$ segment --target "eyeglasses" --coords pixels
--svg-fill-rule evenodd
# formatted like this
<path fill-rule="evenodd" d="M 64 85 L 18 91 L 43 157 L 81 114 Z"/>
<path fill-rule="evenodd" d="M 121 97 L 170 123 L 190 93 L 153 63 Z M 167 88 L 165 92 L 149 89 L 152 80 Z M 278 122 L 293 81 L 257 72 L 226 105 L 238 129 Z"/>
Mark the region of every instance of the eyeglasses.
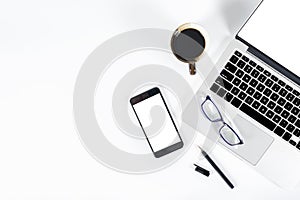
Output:
<path fill-rule="evenodd" d="M 202 104 L 201 103 L 201 108 L 206 118 L 212 122 L 221 122 L 224 124 L 220 127 L 219 132 L 219 133 L 221 137 L 228 145 L 233 146 L 244 144 L 240 137 L 238 135 L 231 126 L 226 123 L 223 118 L 218 108 L 215 103 L 214 103 L 210 97 L 211 96 L 206 96 L 206 98 Z"/>

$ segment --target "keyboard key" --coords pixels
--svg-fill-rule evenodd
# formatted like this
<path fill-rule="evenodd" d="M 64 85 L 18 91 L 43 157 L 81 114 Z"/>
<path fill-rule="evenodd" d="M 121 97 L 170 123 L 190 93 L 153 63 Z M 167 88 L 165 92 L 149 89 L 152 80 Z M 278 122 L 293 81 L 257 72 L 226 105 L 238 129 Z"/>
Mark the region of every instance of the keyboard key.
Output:
<path fill-rule="evenodd" d="M 269 97 L 272 92 L 270 89 L 266 88 L 263 93 L 265 95 L 268 97 Z"/>
<path fill-rule="evenodd" d="M 300 127 L 300 120 L 298 119 L 295 124 L 299 129 Z"/>
<path fill-rule="evenodd" d="M 232 94 L 228 92 L 228 94 L 227 92 L 224 98 L 226 101 L 230 102 L 232 100 L 233 96 Z"/>
<path fill-rule="evenodd" d="M 289 122 L 294 123 L 296 121 L 296 117 L 292 115 L 290 115 L 290 117 L 288 119 Z"/>
<path fill-rule="evenodd" d="M 216 84 L 214 82 L 213 84 L 210 89 L 212 89 L 210 90 L 216 93 L 220 87 Z"/>
<path fill-rule="evenodd" d="M 231 62 L 235 64 L 236 64 L 238 60 L 238 56 L 237 58 L 234 54 L 230 59 Z"/>
<path fill-rule="evenodd" d="M 230 83 L 226 80 L 220 77 L 218 77 L 215 82 L 219 84 L 219 85 L 224 87 L 225 89 L 229 90 L 233 87 L 231 83 Z"/>
<path fill-rule="evenodd" d="M 265 83 L 266 86 L 271 87 L 272 86 L 274 82 L 270 79 L 267 79 Z"/>
<path fill-rule="evenodd" d="M 231 92 L 233 95 L 237 95 L 238 94 L 240 90 L 238 88 L 234 87 L 231 91 Z"/>
<path fill-rule="evenodd" d="M 286 90 L 287 90 L 291 92 L 293 89 L 291 86 L 287 85 L 285 86 Z"/>
<path fill-rule="evenodd" d="M 235 73 L 235 72 L 237 69 L 237 67 L 232 64 L 228 62 L 225 66 L 225 70 L 226 68 L 229 72 L 234 73 Z"/>
<path fill-rule="evenodd" d="M 287 141 L 289 141 L 292 136 L 291 134 L 286 132 L 283 136 L 282 138 Z"/>
<path fill-rule="evenodd" d="M 284 128 L 287 127 L 288 123 L 286 120 L 283 119 L 281 120 L 279 125 Z"/>
<path fill-rule="evenodd" d="M 298 142 L 299 143 L 295 146 L 300 150 L 300 142 Z"/>
<path fill-rule="evenodd" d="M 289 124 L 286 129 L 291 133 L 295 130 L 295 126 L 294 126 L 291 124 Z"/>
<path fill-rule="evenodd" d="M 288 91 L 282 88 L 279 92 L 280 95 L 284 97 L 286 96 L 287 92 Z"/>
<path fill-rule="evenodd" d="M 233 85 L 229 82 L 228 81 L 223 79 L 223 81 L 222 85 L 226 90 L 230 91 L 232 89 Z"/>
<path fill-rule="evenodd" d="M 244 73 L 243 71 L 239 69 L 236 73 L 235 75 L 240 78 L 243 78 L 241 77 L 245 74 Z"/>
<path fill-rule="evenodd" d="M 257 65 L 256 69 L 261 72 L 265 71 L 264 70 L 263 67 L 262 67 L 259 65 Z"/>
<path fill-rule="evenodd" d="M 296 137 L 299 137 L 300 135 L 300 130 L 299 129 L 295 129 L 293 133 Z"/>
<path fill-rule="evenodd" d="M 286 110 L 290 111 L 292 109 L 293 105 L 291 103 L 287 102 L 284 107 Z"/>
<path fill-rule="evenodd" d="M 284 129 L 278 126 L 277 126 L 275 130 L 274 131 L 277 135 L 281 137 L 284 133 Z"/>
<path fill-rule="evenodd" d="M 276 126 L 276 124 L 274 123 L 266 117 L 261 114 L 246 104 L 244 102 L 240 108 L 240 110 L 258 122 L 270 130 L 273 131 Z"/>
<path fill-rule="evenodd" d="M 244 69 L 245 72 L 250 73 L 252 70 L 253 69 L 250 65 L 246 65 L 246 67 Z"/>
<path fill-rule="evenodd" d="M 252 97 L 248 96 L 247 97 L 245 101 L 246 103 L 250 105 L 254 100 Z"/>
<path fill-rule="evenodd" d="M 223 78 L 221 78 L 220 76 L 218 77 L 216 77 L 218 78 L 214 81 L 220 85 L 224 84 L 223 83 Z"/>
<path fill-rule="evenodd" d="M 266 70 L 262 73 L 268 77 L 272 75 L 271 74 L 269 71 Z"/>
<path fill-rule="evenodd" d="M 267 109 L 266 107 L 262 105 L 259 110 L 262 114 L 266 113 Z"/>
<path fill-rule="evenodd" d="M 245 99 L 247 95 L 243 92 L 241 91 L 238 96 L 241 100 L 244 100 Z"/>
<path fill-rule="evenodd" d="M 286 97 L 286 98 L 288 101 L 292 101 L 295 97 L 293 94 L 289 93 L 288 93 Z M 298 105 L 299 105 L 299 104 L 298 103 Z"/>
<path fill-rule="evenodd" d="M 276 76 L 272 75 L 271 78 L 273 81 L 277 82 L 278 80 L 278 78 Z"/>
<path fill-rule="evenodd" d="M 280 97 L 277 102 L 279 105 L 283 106 L 286 102 L 286 100 L 281 97 Z"/>
<path fill-rule="evenodd" d="M 285 82 L 284 82 L 281 80 L 279 80 L 278 83 L 280 85 L 283 87 L 286 85 Z"/>
<path fill-rule="evenodd" d="M 247 74 L 245 74 L 243 78 L 241 79 L 247 83 L 250 81 L 251 77 Z"/>
<path fill-rule="evenodd" d="M 258 81 L 254 79 L 252 79 L 249 84 L 253 87 L 256 87 L 258 83 Z"/>
<path fill-rule="evenodd" d="M 262 74 L 260 74 L 258 78 L 259 81 L 263 83 L 266 79 L 266 78 L 267 77 Z"/>
<path fill-rule="evenodd" d="M 258 92 L 254 92 L 256 93 L 252 96 L 257 100 L 259 100 L 261 98 L 262 94 Z"/>
<path fill-rule="evenodd" d="M 248 88 L 248 85 L 243 82 L 240 86 L 239 88 L 244 91 Z"/>
<path fill-rule="evenodd" d="M 238 60 L 237 66 L 242 69 L 245 65 L 246 63 L 244 61 L 240 60 L 239 62 Z"/>
<path fill-rule="evenodd" d="M 300 110 L 296 107 L 293 107 L 293 109 L 291 111 L 292 114 L 297 115 L 298 115 Z"/>
<path fill-rule="evenodd" d="M 251 66 L 255 67 L 256 65 L 256 63 L 255 62 L 251 60 L 249 63 Z"/>
<path fill-rule="evenodd" d="M 276 104 L 272 101 L 270 101 L 267 105 L 268 108 L 273 109 L 274 108 Z"/>
<path fill-rule="evenodd" d="M 274 110 L 276 112 L 274 113 L 280 114 L 282 112 L 283 108 L 278 105 L 277 105 Z"/>
<path fill-rule="evenodd" d="M 242 56 L 242 60 L 245 60 L 243 61 L 248 62 L 249 60 L 249 58 L 245 56 Z"/>
<path fill-rule="evenodd" d="M 238 108 L 240 106 L 242 102 L 242 101 L 235 97 L 234 98 L 231 102 L 232 105 Z"/>
<path fill-rule="evenodd" d="M 281 115 L 282 117 L 286 119 L 287 119 L 290 114 L 290 113 L 285 110 L 281 113 Z"/>
<path fill-rule="evenodd" d="M 254 109 L 258 109 L 261 104 L 257 101 L 254 101 L 252 105 L 252 106 Z"/>
<path fill-rule="evenodd" d="M 294 105 L 299 106 L 300 104 L 300 99 L 299 98 L 295 98 L 295 100 L 293 102 Z"/>
<path fill-rule="evenodd" d="M 292 93 L 296 96 L 299 96 L 300 94 L 298 91 L 294 90 L 293 91 Z"/>
<path fill-rule="evenodd" d="M 263 105 L 267 105 L 267 104 L 269 100 L 267 97 L 263 96 L 260 101 Z"/>
<path fill-rule="evenodd" d="M 249 87 L 246 92 L 247 94 L 251 95 L 255 92 L 254 88 L 250 87 Z"/>
<path fill-rule="evenodd" d="M 231 82 L 236 86 L 238 86 L 241 82 L 241 80 L 237 78 L 236 78 Z"/>
<path fill-rule="evenodd" d="M 279 97 L 279 95 L 275 93 L 273 93 L 270 98 L 275 101 L 277 101 L 277 100 Z"/>
<path fill-rule="evenodd" d="M 297 143 L 295 141 L 291 140 L 288 142 L 293 146 L 295 146 Z"/>
<path fill-rule="evenodd" d="M 262 92 L 265 88 L 265 86 L 264 85 L 260 83 L 256 88 L 258 91 Z"/>
<path fill-rule="evenodd" d="M 278 92 L 280 88 L 281 87 L 277 84 L 274 84 L 272 88 L 272 90 L 275 90 L 273 91 Z"/>
<path fill-rule="evenodd" d="M 254 78 L 257 78 L 259 74 L 259 72 L 258 71 L 254 69 L 251 74 Z"/>
<path fill-rule="evenodd" d="M 217 93 L 220 97 L 223 97 L 225 95 L 226 91 L 225 89 L 221 88 L 220 88 Z"/>
<path fill-rule="evenodd" d="M 243 56 L 241 55 L 243 54 L 238 51 L 235 51 L 234 54 L 239 57 Z"/>
<path fill-rule="evenodd" d="M 276 115 L 273 117 L 273 121 L 276 123 L 278 123 L 281 119 L 281 117 L 277 115 Z"/>
<path fill-rule="evenodd" d="M 270 110 L 268 110 L 266 114 L 267 117 L 271 119 L 274 115 L 274 112 Z"/>
<path fill-rule="evenodd" d="M 226 79 L 231 82 L 232 81 L 234 77 L 231 73 L 224 69 L 223 69 L 221 73 L 219 74 Z"/>

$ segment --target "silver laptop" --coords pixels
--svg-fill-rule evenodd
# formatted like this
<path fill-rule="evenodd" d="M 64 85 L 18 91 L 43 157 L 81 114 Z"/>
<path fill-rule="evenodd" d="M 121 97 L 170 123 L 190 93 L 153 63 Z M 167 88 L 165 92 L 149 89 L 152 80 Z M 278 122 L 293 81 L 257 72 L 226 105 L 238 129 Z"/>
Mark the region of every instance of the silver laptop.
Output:
<path fill-rule="evenodd" d="M 300 40 L 300 30 L 298 21 L 300 18 L 300 4 L 294 0 L 264 0 L 258 6 L 241 29 L 222 55 L 217 64 L 219 75 L 212 80 L 214 80 L 210 88 L 216 101 L 225 101 L 227 106 L 234 110 L 238 113 L 232 120 L 239 131 L 245 143 L 234 148 L 224 144 L 226 148 L 245 161 L 259 172 L 281 187 L 290 188 L 296 185 L 300 179 L 299 169 L 300 165 L 300 77 L 300 56 L 299 52 Z"/>

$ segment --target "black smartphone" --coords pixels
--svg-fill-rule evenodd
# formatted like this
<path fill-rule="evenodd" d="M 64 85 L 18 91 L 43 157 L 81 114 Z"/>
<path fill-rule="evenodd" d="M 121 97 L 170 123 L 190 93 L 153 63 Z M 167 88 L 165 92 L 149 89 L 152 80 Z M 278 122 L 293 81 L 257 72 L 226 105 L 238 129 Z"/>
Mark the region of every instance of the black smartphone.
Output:
<path fill-rule="evenodd" d="M 170 153 L 183 147 L 183 142 L 169 110 L 165 101 L 158 87 L 155 87 L 151 89 L 138 95 L 131 98 L 130 101 L 135 114 L 141 127 L 149 145 L 155 157 L 158 158 L 165 155 Z M 145 130 L 145 126 L 149 124 L 149 120 L 150 110 L 155 106 L 159 106 L 164 111 L 165 115 L 165 120 L 163 128 L 157 134 L 149 133 Z"/>

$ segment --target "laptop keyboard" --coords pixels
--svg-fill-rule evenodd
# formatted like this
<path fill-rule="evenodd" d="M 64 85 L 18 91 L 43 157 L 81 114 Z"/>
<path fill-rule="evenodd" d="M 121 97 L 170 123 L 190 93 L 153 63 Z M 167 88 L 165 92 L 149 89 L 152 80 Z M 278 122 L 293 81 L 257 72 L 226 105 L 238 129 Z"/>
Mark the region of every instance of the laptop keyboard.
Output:
<path fill-rule="evenodd" d="M 258 64 L 239 51 L 235 51 L 213 84 L 210 89 L 212 91 L 255 120 L 276 134 L 291 145 L 300 150 L 300 143 L 299 139 L 300 133 L 300 93 L 298 91 Z"/>

